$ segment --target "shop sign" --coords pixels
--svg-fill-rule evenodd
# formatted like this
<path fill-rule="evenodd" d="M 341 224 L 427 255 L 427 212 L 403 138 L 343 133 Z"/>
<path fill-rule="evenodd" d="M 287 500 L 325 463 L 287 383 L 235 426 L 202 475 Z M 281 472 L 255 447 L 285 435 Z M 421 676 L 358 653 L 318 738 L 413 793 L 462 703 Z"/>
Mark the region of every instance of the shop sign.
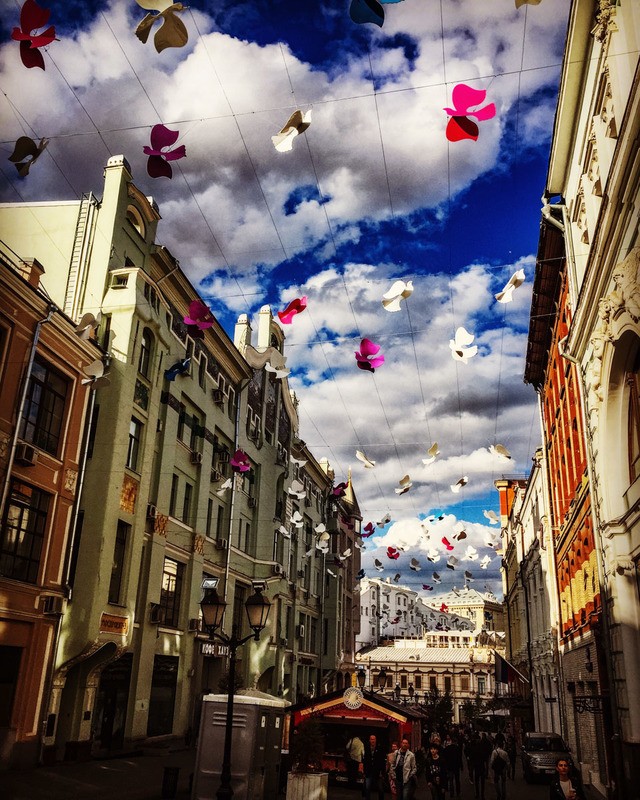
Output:
<path fill-rule="evenodd" d="M 126 636 L 129 629 L 129 621 L 128 617 L 123 617 L 105 613 L 104 612 L 101 616 L 99 629 L 101 633 L 106 633 Z"/>
<path fill-rule="evenodd" d="M 215 642 L 208 641 L 204 642 L 201 642 L 201 655 L 221 657 L 227 656 L 229 652 L 229 647 Z"/>

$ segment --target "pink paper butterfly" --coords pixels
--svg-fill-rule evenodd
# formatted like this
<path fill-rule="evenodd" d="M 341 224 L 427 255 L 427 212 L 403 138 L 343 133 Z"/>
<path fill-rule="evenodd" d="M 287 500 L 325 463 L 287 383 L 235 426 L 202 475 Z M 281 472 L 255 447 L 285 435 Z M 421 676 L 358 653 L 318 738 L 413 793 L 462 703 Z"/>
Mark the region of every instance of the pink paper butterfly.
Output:
<path fill-rule="evenodd" d="M 454 546 L 450 544 L 450 543 L 446 537 L 442 537 L 442 544 L 446 546 L 447 551 L 450 551 L 454 549 Z"/>
<path fill-rule="evenodd" d="M 367 538 L 371 536 L 374 532 L 375 530 L 375 526 L 373 522 L 369 522 L 364 528 L 364 532 L 360 533 L 362 538 Z"/>
<path fill-rule="evenodd" d="M 234 471 L 243 473 L 251 470 L 249 458 L 245 452 L 238 448 L 229 462 Z"/>
<path fill-rule="evenodd" d="M 168 162 L 180 159 L 186 156 L 186 150 L 184 144 L 173 150 L 162 150 L 168 148 L 176 142 L 179 136 L 179 131 L 172 131 L 160 123 L 152 128 L 150 138 L 151 147 L 144 146 L 143 151 L 149 158 L 147 164 L 147 172 L 151 178 L 164 177 L 172 178 L 172 168 Z"/>
<path fill-rule="evenodd" d="M 380 346 L 367 338 L 362 338 L 360 346 L 360 351 L 355 351 L 355 356 L 358 368 L 373 372 L 384 363 L 385 359 L 384 355 L 377 355 L 380 350 Z"/>
<path fill-rule="evenodd" d="M 446 136 L 449 141 L 453 142 L 465 139 L 477 140 L 479 133 L 478 125 L 469 119 L 470 115 L 480 121 L 489 120 L 495 116 L 496 112 L 495 104 L 491 103 L 475 111 L 469 111 L 470 108 L 480 105 L 486 99 L 486 91 L 475 89 L 465 84 L 458 84 L 453 88 L 452 95 L 453 108 L 444 108 L 445 112 L 451 117 L 446 127 Z"/>
<path fill-rule="evenodd" d="M 214 323 L 214 318 L 209 308 L 199 300 L 193 300 L 189 306 L 189 312 L 184 318 L 184 323 L 189 326 L 195 326 L 200 330 L 204 330 L 211 327 Z"/>
<path fill-rule="evenodd" d="M 20 12 L 20 28 L 14 27 L 10 37 L 14 40 L 20 42 L 20 54 L 22 62 L 26 68 L 38 67 L 45 70 L 44 58 L 38 49 L 47 45 L 56 40 L 55 27 L 51 26 L 39 34 L 33 34 L 35 30 L 43 27 L 49 21 L 50 10 L 42 8 L 33 0 L 26 0 Z"/>
<path fill-rule="evenodd" d="M 332 494 L 336 497 L 344 497 L 346 493 L 347 483 L 343 482 L 335 486 L 332 490 Z"/>
<path fill-rule="evenodd" d="M 387 549 L 387 554 L 388 558 L 395 560 L 399 558 L 400 553 L 398 552 L 396 548 L 389 546 Z"/>
<path fill-rule="evenodd" d="M 425 590 L 429 591 L 433 591 L 433 586 L 431 586 L 427 584 L 422 584 L 422 589 Z"/>
<path fill-rule="evenodd" d="M 295 315 L 304 311 L 307 306 L 307 298 L 305 295 L 304 297 L 295 299 L 290 302 L 284 311 L 278 311 L 277 314 L 282 324 L 291 324 Z"/>

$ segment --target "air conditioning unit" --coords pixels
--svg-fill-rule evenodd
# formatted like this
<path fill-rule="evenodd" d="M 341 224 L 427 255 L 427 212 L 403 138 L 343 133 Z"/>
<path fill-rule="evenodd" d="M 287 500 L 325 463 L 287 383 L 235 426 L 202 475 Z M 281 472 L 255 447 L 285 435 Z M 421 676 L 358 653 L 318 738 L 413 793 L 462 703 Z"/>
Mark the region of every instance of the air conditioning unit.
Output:
<path fill-rule="evenodd" d="M 150 603 L 149 620 L 150 624 L 161 624 L 164 620 L 164 609 L 157 603 Z"/>
<path fill-rule="evenodd" d="M 46 615 L 54 615 L 63 613 L 64 605 L 64 599 L 62 596 L 52 595 L 42 595 L 42 613 Z"/>
<path fill-rule="evenodd" d="M 31 445 L 24 443 L 19 443 L 16 447 L 15 451 L 14 462 L 23 466 L 34 466 L 38 460 L 38 450 Z"/>
<path fill-rule="evenodd" d="M 275 564 L 272 564 L 272 574 L 275 575 L 282 575 L 284 574 L 284 570 L 283 566 L 277 563 L 273 563 Z"/>
<path fill-rule="evenodd" d="M 211 475 L 210 479 L 212 483 L 219 482 L 222 478 L 223 477 L 221 473 L 218 469 L 213 468 L 211 471 Z"/>
<path fill-rule="evenodd" d="M 188 625 L 188 632 L 200 632 L 200 618 L 190 618 Z"/>
<path fill-rule="evenodd" d="M 303 624 L 301 624 L 297 626 L 296 631 L 297 638 L 304 638 L 305 633 L 305 629 Z"/>
<path fill-rule="evenodd" d="M 215 540 L 215 548 L 218 550 L 226 550 L 228 546 L 228 540 L 225 538 L 220 538 Z"/>
<path fill-rule="evenodd" d="M 192 464 L 200 465 L 201 464 L 203 459 L 203 455 L 201 452 L 197 452 L 193 451 L 190 458 Z"/>
<path fill-rule="evenodd" d="M 255 497 L 250 496 L 249 498 L 248 496 L 247 503 L 249 508 L 256 508 L 257 506 L 257 498 Z"/>
<path fill-rule="evenodd" d="M 146 515 L 148 519 L 155 519 L 157 516 L 157 507 L 153 504 L 148 502 L 147 507 Z"/>
<path fill-rule="evenodd" d="M 224 393 L 220 388 L 215 388 L 211 390 L 212 399 L 215 404 L 219 406 L 223 405 L 224 401 Z"/>

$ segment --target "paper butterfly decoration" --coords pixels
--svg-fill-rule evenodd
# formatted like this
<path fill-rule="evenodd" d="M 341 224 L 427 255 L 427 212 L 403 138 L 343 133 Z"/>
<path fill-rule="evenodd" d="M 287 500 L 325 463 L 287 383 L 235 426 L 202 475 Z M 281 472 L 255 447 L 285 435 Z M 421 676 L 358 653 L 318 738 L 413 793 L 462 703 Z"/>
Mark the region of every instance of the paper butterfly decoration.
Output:
<path fill-rule="evenodd" d="M 305 488 L 303 484 L 297 480 L 293 480 L 291 486 L 287 490 L 288 494 L 299 499 L 304 499 L 307 493 Z"/>
<path fill-rule="evenodd" d="M 297 459 L 292 456 L 294 455 L 290 455 L 290 461 L 295 465 L 301 468 L 305 466 L 307 462 L 305 459 Z"/>
<path fill-rule="evenodd" d="M 41 7 L 33 0 L 26 0 L 21 9 L 20 16 L 20 27 L 14 27 L 11 34 L 11 38 L 20 43 L 20 54 L 23 65 L 28 68 L 38 67 L 45 70 L 44 59 L 38 48 L 44 47 L 56 40 L 55 27 L 51 26 L 38 35 L 35 31 L 45 26 L 50 18 L 50 10 Z"/>
<path fill-rule="evenodd" d="M 165 379 L 171 382 L 179 375 L 183 376 L 188 374 L 192 358 L 188 357 L 177 362 L 166 370 L 164 373 Z"/>
<path fill-rule="evenodd" d="M 446 137 L 449 141 L 454 142 L 466 139 L 477 140 L 479 133 L 478 125 L 468 117 L 474 117 L 479 121 L 489 120 L 495 116 L 496 112 L 495 104 L 491 103 L 475 111 L 469 109 L 479 106 L 486 99 L 486 91 L 475 89 L 465 84 L 458 84 L 453 88 L 452 95 L 453 108 L 445 107 L 445 111 L 451 118 L 446 127 Z"/>
<path fill-rule="evenodd" d="M 439 584 L 443 581 L 442 580 L 439 574 L 440 573 L 434 572 L 432 575 L 432 579 L 434 583 Z"/>
<path fill-rule="evenodd" d="M 307 130 L 311 123 L 311 109 L 304 113 L 300 110 L 296 110 L 287 121 L 279 133 L 271 137 L 273 143 L 276 150 L 280 152 L 287 152 L 292 150 L 293 144 L 293 140 L 299 135 Z"/>
<path fill-rule="evenodd" d="M 300 513 L 300 512 L 296 510 L 290 519 L 294 526 L 299 529 L 303 527 L 304 523 L 304 519 Z M 328 533 L 327 536 L 328 538 Z"/>
<path fill-rule="evenodd" d="M 498 542 L 492 539 L 493 538 L 488 538 L 486 542 L 486 546 L 491 548 L 495 548 L 499 546 Z"/>
<path fill-rule="evenodd" d="M 38 145 L 31 137 L 23 136 L 17 139 L 13 152 L 8 160 L 13 162 L 20 178 L 28 176 L 31 167 L 45 150 L 48 144 L 48 139 L 42 138 Z"/>
<path fill-rule="evenodd" d="M 156 11 L 156 14 L 150 13 L 145 16 L 136 28 L 135 35 L 144 45 L 147 41 L 151 30 L 156 21 L 161 21 L 161 25 L 154 35 L 154 45 L 158 53 L 169 47 L 182 47 L 188 42 L 188 32 L 183 22 L 175 14 L 184 10 L 186 6 L 181 2 L 173 3 L 169 0 L 136 0 L 139 6 L 145 9 Z"/>
<path fill-rule="evenodd" d="M 438 516 L 432 515 L 428 515 L 427 519 L 429 522 L 442 521 L 446 515 L 442 514 Z"/>
<path fill-rule="evenodd" d="M 342 482 L 332 488 L 331 493 L 334 496 L 340 498 L 345 496 L 348 483 Z"/>
<path fill-rule="evenodd" d="M 446 547 L 447 551 L 450 551 L 454 549 L 454 546 L 450 543 L 446 537 L 442 537 L 442 544 Z"/>
<path fill-rule="evenodd" d="M 541 2 L 541 0 L 515 0 L 515 8 L 517 9 L 526 4 L 533 5 L 539 5 Z"/>
<path fill-rule="evenodd" d="M 307 306 L 307 298 L 305 295 L 304 297 L 295 299 L 290 302 L 284 311 L 278 311 L 277 314 L 279 319 L 282 324 L 291 324 L 295 315 L 304 311 Z"/>
<path fill-rule="evenodd" d="M 383 295 L 382 304 L 385 309 L 390 312 L 396 312 L 400 311 L 400 301 L 409 297 L 413 291 L 413 286 L 412 281 L 405 282 L 402 280 L 397 280 L 392 285 L 388 291 Z"/>
<path fill-rule="evenodd" d="M 447 612 L 448 610 L 448 606 L 444 603 L 442 603 L 440 608 L 440 612 Z"/>
<path fill-rule="evenodd" d="M 427 452 L 428 458 L 422 459 L 422 463 L 426 466 L 434 462 L 436 458 L 441 452 L 439 449 L 437 441 L 431 446 Z"/>
<path fill-rule="evenodd" d="M 492 559 L 487 555 L 485 555 L 481 561 L 479 566 L 483 569 L 487 569 L 488 565 L 491 563 Z"/>
<path fill-rule="evenodd" d="M 361 543 L 356 541 L 355 543 L 354 541 L 354 546 L 359 550 L 366 550 L 366 546 Z"/>
<path fill-rule="evenodd" d="M 473 582 L 474 580 L 473 575 L 469 570 L 465 570 L 464 573 L 465 582 Z"/>
<path fill-rule="evenodd" d="M 190 327 L 195 327 L 199 330 L 205 330 L 213 326 L 214 322 L 214 318 L 209 308 L 199 300 L 194 300 L 189 305 L 189 309 L 188 314 L 184 316 L 183 320 L 186 325 Z M 164 127 L 162 126 L 154 126 L 157 127 Z"/>
<path fill-rule="evenodd" d="M 351 556 L 352 552 L 351 548 L 347 548 L 342 554 L 340 557 L 342 559 L 340 560 L 344 560 Z"/>
<path fill-rule="evenodd" d="M 359 580 L 364 579 L 366 574 L 364 568 L 361 568 L 357 574 L 356 575 L 356 579 Z"/>
<path fill-rule="evenodd" d="M 484 510 L 483 513 L 484 517 L 488 519 L 491 524 L 499 524 L 499 519 L 495 511 L 491 510 Z"/>
<path fill-rule="evenodd" d="M 374 533 L 375 529 L 374 523 L 370 522 L 369 521 L 365 527 L 364 528 L 363 530 L 365 531 L 360 534 L 362 538 L 368 538 Z"/>
<path fill-rule="evenodd" d="M 391 521 L 391 515 L 387 513 L 381 520 L 376 523 L 379 528 L 382 528 Z"/>
<path fill-rule="evenodd" d="M 221 486 L 216 492 L 217 495 L 221 497 L 230 489 L 232 488 L 232 479 L 228 478 Z"/>
<path fill-rule="evenodd" d="M 264 366 L 264 370 L 275 375 L 276 379 L 281 379 L 288 376 L 290 373 L 290 369 L 279 369 L 273 366 L 268 362 Z"/>
<path fill-rule="evenodd" d="M 147 173 L 151 178 L 164 177 L 172 178 L 172 168 L 168 162 L 180 159 L 186 156 L 186 150 L 184 144 L 172 150 L 162 150 L 175 144 L 179 136 L 179 131 L 173 131 L 161 124 L 153 126 L 150 136 L 150 147 L 145 145 L 142 151 L 149 156 L 147 163 Z"/>
<path fill-rule="evenodd" d="M 462 560 L 467 560 L 474 561 L 478 559 L 478 553 L 476 549 L 472 545 L 468 545 L 466 549 L 465 553 Z"/>
<path fill-rule="evenodd" d="M 380 346 L 367 338 L 362 338 L 360 345 L 360 351 L 355 351 L 355 356 L 358 368 L 373 372 L 384 363 L 385 359 L 384 355 L 377 355 L 380 350 Z"/>
<path fill-rule="evenodd" d="M 358 24 L 372 23 L 382 27 L 385 19 L 384 9 L 378 0 L 352 0 L 350 7 L 349 14 L 352 21 Z"/>
<path fill-rule="evenodd" d="M 108 376 L 108 373 L 105 373 L 105 366 L 102 360 L 97 359 L 82 369 L 82 371 L 87 377 L 81 381 L 83 385 L 92 384 L 95 389 L 99 388 L 110 383 Z"/>
<path fill-rule="evenodd" d="M 374 559 L 374 564 L 375 568 L 379 571 L 383 571 L 384 567 L 382 563 L 378 558 Z"/>
<path fill-rule="evenodd" d="M 422 584 L 422 589 L 425 590 L 429 591 L 433 591 L 433 586 L 431 586 L 427 584 Z"/>
<path fill-rule="evenodd" d="M 468 477 L 466 476 L 461 477 L 456 483 L 450 486 L 451 491 L 454 493 L 459 493 L 461 488 L 467 485 L 468 481 Z"/>
<path fill-rule="evenodd" d="M 421 568 L 420 562 L 417 559 L 413 558 L 410 561 L 410 569 L 414 571 L 419 571 Z"/>
<path fill-rule="evenodd" d="M 458 360 L 467 363 L 469 359 L 476 355 L 478 350 L 477 346 L 470 346 L 474 339 L 474 335 L 467 332 L 464 327 L 459 327 L 456 331 L 454 339 L 450 340 L 449 344 L 454 360 Z"/>
<path fill-rule="evenodd" d="M 95 330 L 99 324 L 101 316 L 99 311 L 97 317 L 90 313 L 84 314 L 75 329 L 75 332 L 81 340 L 89 340 L 95 332 Z"/>
<path fill-rule="evenodd" d="M 355 454 L 357 459 L 363 463 L 365 467 L 370 469 L 375 467 L 376 462 L 368 458 L 365 453 L 357 449 Z"/>
<path fill-rule="evenodd" d="M 520 269 L 513 274 L 501 292 L 495 294 L 495 299 L 499 302 L 505 304 L 511 302 L 513 299 L 513 292 L 525 282 L 525 274 L 524 269 Z"/>
<path fill-rule="evenodd" d="M 332 572 L 328 567 L 326 571 L 329 576 L 335 578 L 337 577 L 336 573 Z"/>
<path fill-rule="evenodd" d="M 505 446 L 500 444 L 492 445 L 489 448 L 490 453 L 498 457 L 503 461 L 507 461 L 511 460 L 511 455 L 509 451 Z"/>
<path fill-rule="evenodd" d="M 462 540 L 467 538 L 467 536 L 466 531 L 462 530 L 460 530 L 460 531 L 453 535 L 453 539 L 458 541 L 462 541 Z"/>
<path fill-rule="evenodd" d="M 397 583 L 399 580 L 401 576 L 401 574 L 400 573 L 396 573 L 394 576 L 393 581 Z"/>
<path fill-rule="evenodd" d="M 441 557 L 439 553 L 436 549 L 433 548 L 428 551 L 427 556 L 428 560 L 434 563 L 435 563 L 440 560 L 440 556 Z"/>
<path fill-rule="evenodd" d="M 289 539 L 291 538 L 291 534 L 282 524 L 277 530 L 277 532 L 281 534 L 284 538 Z"/>
<path fill-rule="evenodd" d="M 398 616 L 396 616 L 391 622 L 392 625 L 398 624 L 400 621 L 400 617 Z"/>
<path fill-rule="evenodd" d="M 326 527 L 323 523 L 319 523 L 314 529 L 314 531 L 318 534 L 322 534 L 326 533 Z"/>
<path fill-rule="evenodd" d="M 458 558 L 453 555 L 451 555 L 448 560 L 446 565 L 448 569 L 454 570 L 458 562 Z"/>
<path fill-rule="evenodd" d="M 400 554 L 399 552 L 395 547 L 389 546 L 387 549 L 387 556 L 389 559 L 396 560 L 398 559 Z"/>
<path fill-rule="evenodd" d="M 249 458 L 243 450 L 237 449 L 229 462 L 233 470 L 237 472 L 244 473 L 249 471 L 251 467 Z"/>
<path fill-rule="evenodd" d="M 396 494 L 401 495 L 409 491 L 413 485 L 408 474 L 399 480 L 399 486 L 396 488 L 394 490 Z"/>

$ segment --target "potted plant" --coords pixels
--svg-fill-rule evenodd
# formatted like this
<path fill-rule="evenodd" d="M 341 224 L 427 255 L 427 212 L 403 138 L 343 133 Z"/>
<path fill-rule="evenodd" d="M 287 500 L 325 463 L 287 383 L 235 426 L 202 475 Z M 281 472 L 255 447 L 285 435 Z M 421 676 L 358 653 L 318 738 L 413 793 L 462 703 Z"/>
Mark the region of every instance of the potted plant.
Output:
<path fill-rule="evenodd" d="M 291 771 L 288 775 L 286 798 L 290 800 L 327 800 L 328 773 L 322 771 L 322 758 L 324 751 L 324 742 L 321 727 L 318 721 L 312 718 L 302 722 L 291 734 L 289 746 L 291 761 Z"/>

